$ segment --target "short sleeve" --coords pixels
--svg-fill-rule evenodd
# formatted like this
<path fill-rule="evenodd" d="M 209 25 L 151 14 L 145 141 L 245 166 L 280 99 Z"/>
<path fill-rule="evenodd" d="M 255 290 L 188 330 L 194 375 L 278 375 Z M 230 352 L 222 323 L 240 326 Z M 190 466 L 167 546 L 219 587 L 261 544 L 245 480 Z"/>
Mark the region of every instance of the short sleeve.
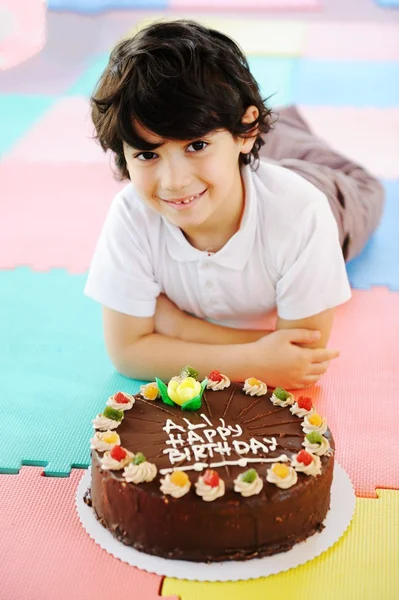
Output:
<path fill-rule="evenodd" d="M 279 276 L 276 287 L 276 302 L 278 315 L 282 318 L 288 320 L 293 320 L 306 318 L 343 303 L 350 299 L 351 293 L 346 271 L 345 263 L 339 241 L 338 227 L 327 200 L 324 196 L 320 196 L 306 207 L 300 216 L 290 239 L 286 240 L 280 253 L 278 270 Z"/>
<path fill-rule="evenodd" d="M 151 223 L 132 193 L 130 198 L 124 189 L 116 197 L 111 206 L 97 244 L 90 268 L 85 288 L 85 294 L 104 306 L 125 314 L 138 317 L 149 317 L 155 315 L 156 300 L 160 292 L 160 287 L 154 276 L 152 252 L 150 237 L 158 232 L 151 232 Z"/>

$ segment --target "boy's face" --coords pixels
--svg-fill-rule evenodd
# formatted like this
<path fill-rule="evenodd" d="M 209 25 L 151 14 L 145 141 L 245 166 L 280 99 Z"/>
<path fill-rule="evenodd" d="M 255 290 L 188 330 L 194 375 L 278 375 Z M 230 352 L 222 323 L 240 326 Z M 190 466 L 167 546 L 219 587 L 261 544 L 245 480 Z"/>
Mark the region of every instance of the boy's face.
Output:
<path fill-rule="evenodd" d="M 124 152 L 132 184 L 144 202 L 186 233 L 189 239 L 195 240 L 196 235 L 213 231 L 217 228 L 223 227 L 223 222 L 233 220 L 241 215 L 243 203 L 243 192 L 239 164 L 239 152 L 248 153 L 252 148 L 255 138 L 234 138 L 227 130 L 217 130 L 199 139 L 187 141 L 166 140 L 148 131 L 136 123 L 135 127 L 138 135 L 150 143 L 160 145 L 152 152 L 137 150 L 124 144 Z"/>

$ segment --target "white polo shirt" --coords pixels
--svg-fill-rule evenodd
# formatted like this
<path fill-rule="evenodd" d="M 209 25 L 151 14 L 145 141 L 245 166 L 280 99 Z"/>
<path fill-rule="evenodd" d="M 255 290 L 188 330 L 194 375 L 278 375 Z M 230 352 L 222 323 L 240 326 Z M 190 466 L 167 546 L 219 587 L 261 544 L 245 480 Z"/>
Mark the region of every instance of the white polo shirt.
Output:
<path fill-rule="evenodd" d="M 114 199 L 102 230 L 90 269 L 85 291 L 87 295 L 105 306 L 125 314 L 140 317 L 148 317 L 155 314 L 157 296 L 163 292 L 181 309 L 198 317 L 212 320 L 231 327 L 260 328 L 267 314 L 276 306 L 279 317 L 290 320 L 305 318 L 348 301 L 351 294 L 339 241 L 337 225 L 325 195 L 307 181 L 289 170 L 274 164 L 261 162 L 257 171 L 252 171 L 249 166 L 243 167 L 242 172 L 245 189 L 245 208 L 240 228 L 221 250 L 213 254 L 194 248 L 186 239 L 181 230 L 144 204 L 130 183 Z"/>

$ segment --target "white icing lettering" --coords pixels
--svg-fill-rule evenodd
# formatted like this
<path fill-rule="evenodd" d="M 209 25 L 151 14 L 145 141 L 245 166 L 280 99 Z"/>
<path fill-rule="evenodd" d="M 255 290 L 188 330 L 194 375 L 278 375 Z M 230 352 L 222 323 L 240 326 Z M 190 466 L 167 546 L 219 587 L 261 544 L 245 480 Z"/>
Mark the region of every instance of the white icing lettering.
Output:
<path fill-rule="evenodd" d="M 211 427 L 213 427 L 213 425 L 210 421 L 206 416 L 205 414 L 201 413 L 201 415 L 200 415 L 202 419 L 206 421 L 207 424 Z"/>
<path fill-rule="evenodd" d="M 237 454 L 245 454 L 249 452 L 250 448 L 249 444 L 243 441 L 235 440 L 233 440 L 232 444 Z"/>
<path fill-rule="evenodd" d="M 176 438 L 174 434 L 169 434 L 169 438 L 170 439 L 166 440 L 166 444 L 171 444 L 173 448 L 176 448 L 178 445 L 183 446 L 186 442 L 185 438 L 184 440 L 182 436 L 180 433 L 176 436 Z"/>
<path fill-rule="evenodd" d="M 224 426 L 221 426 L 217 427 L 217 432 L 221 438 L 225 441 L 227 438 L 227 437 L 231 435 L 231 430 L 223 425 Z"/>
<path fill-rule="evenodd" d="M 171 419 L 167 419 L 167 420 L 163 429 L 169 436 L 171 430 L 174 429 L 178 430 L 184 433 L 185 433 L 185 428 L 174 423 Z"/>
<path fill-rule="evenodd" d="M 179 449 L 177 448 L 167 448 L 163 450 L 163 454 L 168 454 L 171 464 L 174 464 L 183 461 L 189 461 L 191 460 L 191 456 L 190 449 L 188 448 Z"/>
<path fill-rule="evenodd" d="M 198 443 L 205 443 L 205 440 L 198 434 L 194 431 L 189 431 L 187 437 L 187 442 L 191 445 Z"/>
<path fill-rule="evenodd" d="M 243 431 L 240 425 L 236 424 L 237 425 L 229 425 L 229 429 L 232 431 L 233 437 L 236 437 L 242 435 Z"/>
<path fill-rule="evenodd" d="M 260 450 L 265 453 L 269 453 L 269 448 L 264 444 L 260 441 L 254 438 L 251 438 L 249 443 L 250 447 L 250 449 L 254 455 L 258 454 L 258 450 Z"/>
<path fill-rule="evenodd" d="M 205 429 L 203 432 L 204 435 L 207 439 L 209 443 L 211 443 L 213 442 L 213 438 L 217 435 L 217 431 L 214 429 Z"/>
<path fill-rule="evenodd" d="M 277 441 L 275 437 L 270 438 L 272 439 L 267 438 L 263 438 L 263 440 L 266 444 L 270 445 L 269 451 L 275 451 L 277 446 Z"/>
<path fill-rule="evenodd" d="M 204 423 L 195 424 L 191 423 L 188 419 L 184 418 L 183 418 L 184 420 L 187 424 L 187 428 L 189 431 L 197 429 L 206 427 L 206 424 Z"/>
<path fill-rule="evenodd" d="M 193 455 L 194 460 L 197 462 L 201 459 L 207 459 L 207 454 L 205 450 L 204 446 L 198 445 L 193 445 L 191 448 Z"/>

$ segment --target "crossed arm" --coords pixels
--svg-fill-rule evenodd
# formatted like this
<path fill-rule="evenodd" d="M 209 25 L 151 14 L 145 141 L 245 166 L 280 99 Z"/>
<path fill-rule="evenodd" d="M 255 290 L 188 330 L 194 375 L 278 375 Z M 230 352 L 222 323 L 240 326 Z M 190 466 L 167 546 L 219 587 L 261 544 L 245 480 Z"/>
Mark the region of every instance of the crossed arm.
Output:
<path fill-rule="evenodd" d="M 109 355 L 116 368 L 126 376 L 147 380 L 151 380 L 156 376 L 167 379 L 179 372 L 184 364 L 192 364 L 199 372 L 201 377 L 216 369 L 226 373 L 234 380 L 242 380 L 250 376 L 262 378 L 270 385 L 277 385 L 291 389 L 303 388 L 315 383 L 327 369 L 332 359 L 338 356 L 338 351 L 326 348 L 334 316 L 334 309 L 330 309 L 306 319 L 289 321 L 278 318 L 275 331 L 258 331 L 227 328 L 189 315 L 183 312 L 162 294 L 158 299 L 155 316 L 146 318 L 133 317 L 119 313 L 107 308 L 103 309 L 105 339 Z"/>

